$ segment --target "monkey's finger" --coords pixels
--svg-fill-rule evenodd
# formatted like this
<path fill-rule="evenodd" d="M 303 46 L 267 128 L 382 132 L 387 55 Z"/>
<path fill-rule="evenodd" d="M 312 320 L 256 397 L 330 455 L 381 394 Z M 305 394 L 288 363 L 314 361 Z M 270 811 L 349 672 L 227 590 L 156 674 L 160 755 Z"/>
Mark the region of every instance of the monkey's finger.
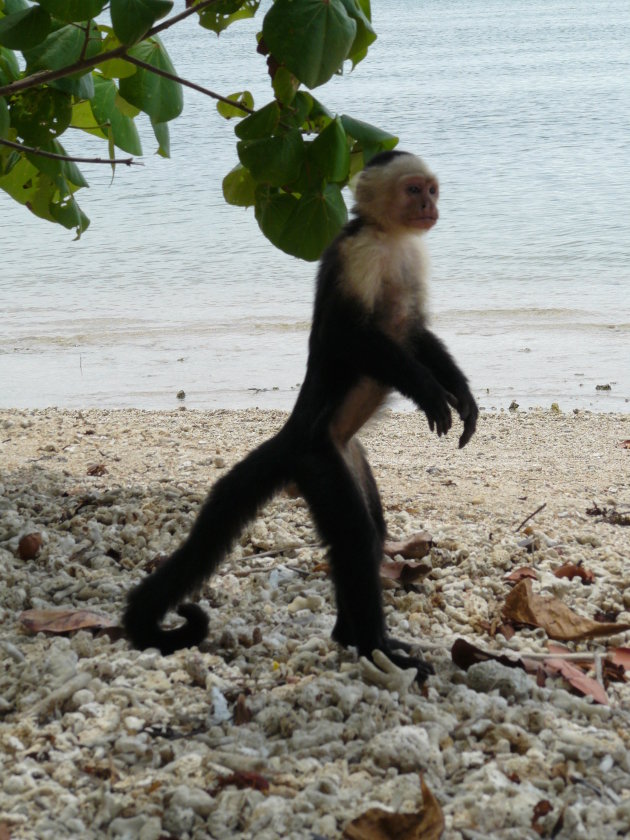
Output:
<path fill-rule="evenodd" d="M 474 417 L 470 417 L 465 421 L 464 426 L 464 430 L 459 440 L 459 449 L 463 448 L 471 439 L 476 429 L 476 414 Z"/>
<path fill-rule="evenodd" d="M 445 391 L 445 395 L 448 403 L 456 410 L 461 414 L 460 401 L 455 395 L 448 391 Z"/>
<path fill-rule="evenodd" d="M 444 406 L 444 411 L 441 420 L 441 434 L 446 435 L 451 427 L 452 425 L 452 414 L 446 402 Z"/>

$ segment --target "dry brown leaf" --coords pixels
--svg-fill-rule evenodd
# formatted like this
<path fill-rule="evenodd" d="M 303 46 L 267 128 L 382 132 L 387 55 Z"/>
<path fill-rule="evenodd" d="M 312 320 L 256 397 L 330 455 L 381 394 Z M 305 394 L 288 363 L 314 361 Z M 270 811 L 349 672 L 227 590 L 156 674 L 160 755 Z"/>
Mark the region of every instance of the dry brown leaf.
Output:
<path fill-rule="evenodd" d="M 591 696 L 597 702 L 603 705 L 609 705 L 609 700 L 605 690 L 597 681 L 585 675 L 581 669 L 574 664 L 562 659 L 551 658 L 544 660 L 543 665 L 544 671 L 550 675 L 559 674 L 570 683 L 572 687 L 585 696 Z"/>
<path fill-rule="evenodd" d="M 432 569 L 431 565 L 419 562 L 393 561 L 392 562 L 382 563 L 380 567 L 380 575 L 391 580 L 399 581 L 404 584 L 412 583 L 427 575 Z"/>
<path fill-rule="evenodd" d="M 320 562 L 315 564 L 311 569 L 311 573 L 317 573 L 322 572 L 327 575 L 330 575 L 331 571 L 330 564 L 324 561 L 325 562 Z"/>
<path fill-rule="evenodd" d="M 623 666 L 625 670 L 630 670 L 630 648 L 624 647 L 610 649 L 608 652 L 609 656 L 615 664 Z"/>
<path fill-rule="evenodd" d="M 384 552 L 387 556 L 392 557 L 399 555 L 406 559 L 421 559 L 429 553 L 433 544 L 433 540 L 430 534 L 426 532 L 419 532 L 403 540 L 397 541 L 389 540 L 385 541 L 383 548 Z"/>
<path fill-rule="evenodd" d="M 18 620 L 26 630 L 31 633 L 42 632 L 60 634 L 72 632 L 82 629 L 98 630 L 116 627 L 117 621 L 99 613 L 84 609 L 31 609 L 21 613 Z"/>
<path fill-rule="evenodd" d="M 565 645 L 557 644 L 552 641 L 547 641 L 547 647 L 552 658 L 554 654 L 557 655 L 569 654 L 572 652 L 570 648 Z"/>
<path fill-rule="evenodd" d="M 516 631 L 513 625 L 509 623 L 498 623 L 496 629 L 496 633 L 501 633 L 506 640 L 509 641 L 515 635 Z"/>
<path fill-rule="evenodd" d="M 493 660 L 509 667 L 524 667 L 521 659 L 510 658 L 504 655 L 499 655 L 488 652 L 481 649 L 461 638 L 457 638 L 453 644 L 451 650 L 451 656 L 452 660 L 456 665 L 464 670 L 468 670 L 471 665 L 486 661 Z"/>
<path fill-rule="evenodd" d="M 627 656 L 627 667 L 630 668 L 630 649 L 626 648 L 608 649 L 602 656 L 602 673 L 605 688 L 610 681 L 626 682 L 625 671 L 625 667 L 623 663 L 623 653 L 620 657 L 616 657 L 616 653 L 625 651 Z M 551 654 L 558 654 L 561 656 L 572 652 L 565 646 L 549 642 L 548 647 Z M 578 661 L 573 663 L 578 667 L 583 669 L 587 669 L 591 667 L 591 661 L 586 659 L 582 662 Z"/>
<path fill-rule="evenodd" d="M 506 582 L 512 582 L 517 583 L 526 578 L 537 580 L 538 578 L 538 573 L 531 567 L 525 566 L 516 569 L 507 575 L 505 577 Z"/>
<path fill-rule="evenodd" d="M 25 560 L 30 560 L 35 558 L 39 552 L 43 544 L 43 539 L 41 533 L 35 532 L 23 536 L 19 541 L 17 553 L 20 559 Z"/>
<path fill-rule="evenodd" d="M 349 840 L 415 840 L 439 840 L 444 831 L 444 819 L 441 807 L 421 776 L 421 785 L 423 800 L 423 806 L 418 812 L 411 814 L 404 814 L 392 813 L 380 808 L 372 808 L 349 823 L 344 830 L 343 837 Z"/>
<path fill-rule="evenodd" d="M 101 476 L 107 474 L 108 471 L 106 465 L 102 463 L 91 465 L 87 467 L 87 474 L 91 476 Z"/>
<path fill-rule="evenodd" d="M 593 616 L 594 620 L 604 623 L 607 622 L 616 622 L 620 611 L 616 610 L 605 611 L 597 610 Z"/>
<path fill-rule="evenodd" d="M 595 579 L 594 573 L 592 571 L 585 569 L 581 566 L 571 563 L 566 563 L 554 570 L 553 574 L 559 578 L 567 578 L 572 579 L 575 577 L 580 577 L 583 583 L 588 585 L 593 583 Z"/>
<path fill-rule="evenodd" d="M 10 828 L 8 824 L 3 822 L 4 823 L 0 823 L 0 840 L 10 840 L 11 836 Z"/>
<path fill-rule="evenodd" d="M 244 789 L 249 788 L 263 792 L 268 792 L 270 785 L 268 779 L 254 771 L 237 771 L 227 776 L 219 779 L 213 793 L 214 796 L 220 790 L 228 786 L 234 786 L 240 789 Z"/>
<path fill-rule="evenodd" d="M 565 641 L 575 641 L 623 632 L 630 629 L 630 624 L 600 623 L 576 613 L 565 604 L 555 597 L 538 595 L 533 592 L 531 580 L 525 579 L 517 584 L 507 597 L 502 613 L 504 620 L 543 628 L 550 638 Z"/>
<path fill-rule="evenodd" d="M 610 659 L 607 658 L 602 661 L 602 676 L 605 688 L 611 682 L 627 682 L 626 674 L 624 666 L 616 663 Z"/>
<path fill-rule="evenodd" d="M 233 719 L 236 726 L 242 725 L 250 722 L 253 716 L 251 711 L 247 704 L 245 694 L 239 694 L 234 708 Z"/>
<path fill-rule="evenodd" d="M 538 834 L 542 835 L 544 831 L 544 828 L 538 824 L 538 821 L 552 811 L 553 807 L 549 800 L 541 800 L 534 806 L 532 820 L 532 827 Z"/>

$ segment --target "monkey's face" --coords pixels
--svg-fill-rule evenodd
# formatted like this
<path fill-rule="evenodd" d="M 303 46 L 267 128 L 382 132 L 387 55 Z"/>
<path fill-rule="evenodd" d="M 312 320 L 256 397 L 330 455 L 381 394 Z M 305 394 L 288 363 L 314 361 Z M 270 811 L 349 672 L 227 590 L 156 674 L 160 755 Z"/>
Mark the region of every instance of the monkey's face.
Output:
<path fill-rule="evenodd" d="M 429 230 L 437 221 L 439 216 L 437 204 L 439 193 L 439 185 L 437 179 L 431 175 L 413 174 L 401 177 L 398 181 L 396 187 L 396 204 L 399 223 L 406 227 L 424 231 Z"/>

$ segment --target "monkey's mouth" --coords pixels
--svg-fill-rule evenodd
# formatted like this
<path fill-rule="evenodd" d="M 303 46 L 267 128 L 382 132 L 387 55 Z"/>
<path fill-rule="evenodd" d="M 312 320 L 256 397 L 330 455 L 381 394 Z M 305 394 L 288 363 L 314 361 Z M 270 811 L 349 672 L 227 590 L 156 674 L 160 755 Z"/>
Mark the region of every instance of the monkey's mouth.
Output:
<path fill-rule="evenodd" d="M 416 228 L 421 229 L 428 229 L 432 227 L 437 221 L 437 217 L 431 216 L 420 216 L 418 217 L 413 217 L 408 220 L 409 225 Z"/>

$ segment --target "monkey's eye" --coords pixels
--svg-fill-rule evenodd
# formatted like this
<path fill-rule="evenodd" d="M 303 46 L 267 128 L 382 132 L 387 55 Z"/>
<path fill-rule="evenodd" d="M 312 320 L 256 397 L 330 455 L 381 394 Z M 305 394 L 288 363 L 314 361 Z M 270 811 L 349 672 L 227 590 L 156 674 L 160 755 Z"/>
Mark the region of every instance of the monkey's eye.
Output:
<path fill-rule="evenodd" d="M 436 195 L 437 193 L 437 187 L 434 185 L 432 185 L 429 190 L 430 194 L 432 195 Z"/>
<path fill-rule="evenodd" d="M 408 194 L 418 194 L 421 192 L 421 188 L 419 186 L 415 185 L 408 185 L 407 190 Z"/>

